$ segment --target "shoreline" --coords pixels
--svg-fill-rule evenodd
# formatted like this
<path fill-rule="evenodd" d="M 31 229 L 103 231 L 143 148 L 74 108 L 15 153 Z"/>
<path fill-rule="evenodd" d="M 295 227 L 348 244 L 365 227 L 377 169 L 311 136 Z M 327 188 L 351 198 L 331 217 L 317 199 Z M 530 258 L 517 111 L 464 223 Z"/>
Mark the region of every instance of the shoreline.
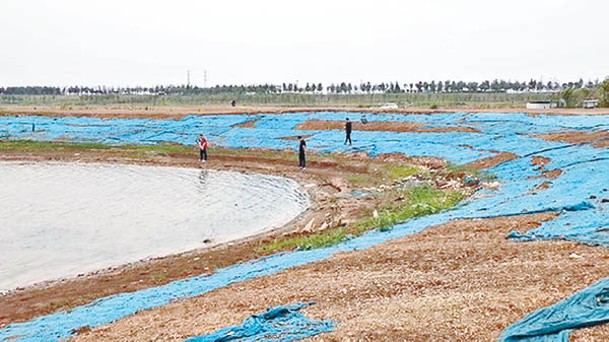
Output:
<path fill-rule="evenodd" d="M 212 274 L 214 270 L 279 252 L 286 249 L 260 249 L 274 241 L 313 234 L 329 232 L 335 227 L 348 224 L 350 213 L 357 213 L 370 204 L 354 198 L 349 195 L 353 187 L 347 180 L 351 175 L 371 175 L 371 169 L 391 163 L 417 163 L 441 167 L 442 161 L 430 158 L 401 158 L 389 156 L 373 159 L 363 156 L 341 160 L 325 160 L 312 154 L 306 172 L 301 171 L 296 165 L 296 154 L 289 160 L 291 153 L 278 159 L 273 159 L 258 152 L 248 153 L 239 150 L 240 155 L 231 155 L 223 150 L 215 154 L 213 150 L 205 167 L 214 170 L 264 174 L 288 178 L 298 183 L 301 190 L 307 193 L 310 201 L 309 208 L 282 227 L 233 241 L 180 253 L 154 258 L 149 258 L 135 262 L 107 268 L 78 276 L 39 283 L 26 287 L 14 289 L 0 296 L 0 326 L 29 320 L 35 317 L 86 304 L 96 299 L 124 292 L 129 292 L 162 285 L 177 280 L 204 274 Z M 118 164 L 132 164 L 154 166 L 200 167 L 196 153 L 158 153 L 153 156 L 147 155 L 142 159 L 130 158 L 125 148 L 79 150 L 76 143 L 76 149 L 22 150 L 0 149 L 0 161 L 47 162 L 51 161 L 66 162 Z"/>
<path fill-rule="evenodd" d="M 192 250 L 161 256 L 147 258 L 133 262 L 108 267 L 84 274 L 40 282 L 23 287 L 19 287 L 0 293 L 0 324 L 0 328 L 10 323 L 17 322 L 29 319 L 39 315 L 34 313 L 19 317 L 20 315 L 11 317 L 7 310 L 13 306 L 3 301 L 11 298 L 17 302 L 30 301 L 43 293 L 59 290 L 64 287 L 76 287 L 91 288 L 85 283 L 108 283 L 110 278 L 121 277 L 133 273 L 140 275 L 151 269 L 172 267 L 183 268 L 175 265 L 186 262 L 190 259 L 198 261 L 213 254 L 221 254 L 225 256 L 232 254 L 229 250 L 239 249 L 242 254 L 244 248 L 250 247 L 274 236 L 295 231 L 306 222 L 319 215 L 319 210 L 314 209 L 320 200 L 324 199 L 324 195 L 316 190 L 317 186 L 307 188 L 304 183 L 307 177 L 294 177 L 293 172 L 279 174 L 262 170 L 255 172 L 241 168 L 223 165 L 208 162 L 206 167 L 218 171 L 230 171 L 235 172 L 265 174 L 292 179 L 299 184 L 299 188 L 308 195 L 310 203 L 308 208 L 283 226 L 245 237 L 211 246 L 202 246 Z M 195 160 L 191 163 L 185 163 L 179 160 L 173 163 L 163 162 L 109 159 L 83 160 L 77 157 L 72 159 L 67 155 L 48 158 L 43 156 L 27 155 L 13 156 L 7 157 L 0 154 L 0 161 L 21 162 L 42 162 L 89 163 L 138 165 L 158 167 L 183 167 L 196 169 L 200 168 L 200 164 Z M 226 265 L 250 260 L 251 256 L 234 258 L 225 258 Z M 149 286 L 128 286 L 120 285 L 121 291 L 130 291 L 144 288 Z M 219 267 L 204 267 L 201 274 L 208 273 Z M 149 283 L 145 285 L 155 286 L 159 285 Z M 94 297 L 102 297 L 107 294 L 99 295 Z M 44 294 L 40 299 L 47 298 Z M 197 158 L 193 153 L 193 159 Z M 84 304 L 82 300 L 78 304 Z M 175 277 L 179 279 L 185 277 Z"/>
<path fill-rule="evenodd" d="M 294 181 L 295 190 L 306 196 L 308 204 L 303 210 L 283 224 L 268 227 L 264 230 L 227 240 L 223 238 L 217 243 L 215 238 L 198 241 L 198 247 L 182 248 L 167 252 L 153 253 L 138 259 L 127 260 L 122 262 L 118 260 L 105 266 L 90 268 L 86 271 L 80 270 L 71 275 L 60 275 L 45 280 L 37 281 L 8 288 L 0 288 L 0 297 L 13 294 L 20 291 L 26 291 L 61 285 L 61 283 L 73 281 L 82 277 L 87 277 L 124 268 L 135 268 L 153 260 L 166 258 L 184 254 L 194 254 L 208 252 L 213 249 L 224 247 L 282 232 L 285 227 L 296 224 L 308 215 L 312 207 L 312 191 L 315 189 L 307 188 L 300 182 L 296 181 L 292 178 L 270 174 L 264 174 L 244 171 L 224 170 L 213 169 L 212 172 L 219 172 L 252 175 Z M 28 157 L 5 160 L 0 154 L 0 163 L 40 165 L 61 165 L 65 166 L 74 165 L 104 166 L 115 165 L 157 168 L 173 168 L 178 169 L 201 170 L 201 167 L 163 164 L 146 164 L 126 162 L 83 161 L 37 160 Z"/>

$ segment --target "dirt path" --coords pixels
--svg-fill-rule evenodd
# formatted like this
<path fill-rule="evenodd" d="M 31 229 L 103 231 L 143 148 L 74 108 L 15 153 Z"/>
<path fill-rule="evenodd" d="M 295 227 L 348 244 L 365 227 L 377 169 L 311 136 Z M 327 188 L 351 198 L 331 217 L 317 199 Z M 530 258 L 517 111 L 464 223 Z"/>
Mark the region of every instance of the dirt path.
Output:
<path fill-rule="evenodd" d="M 304 312 L 311 317 L 341 322 L 333 333 L 320 335 L 318 340 L 442 340 L 485 341 L 495 340 L 504 328 L 534 310 L 554 303 L 606 276 L 609 265 L 609 254 L 605 249 L 562 241 L 515 243 L 506 241 L 505 236 L 509 231 L 535 228 L 541 221 L 552 219 L 551 213 L 542 215 L 452 222 L 365 250 L 340 254 L 331 259 L 226 287 L 198 297 L 173 303 L 165 307 L 143 312 L 79 336 L 76 340 L 119 340 L 127 336 L 134 340 L 179 340 L 191 336 L 209 333 L 223 327 L 239 323 L 249 315 L 263 311 L 266 307 L 313 300 L 318 303 Z M 609 329 L 604 326 L 576 333 L 582 340 L 592 337 L 609 340 Z"/>
<path fill-rule="evenodd" d="M 203 115 L 226 114 L 249 114 L 272 113 L 277 114 L 295 112 L 306 112 L 329 111 L 384 113 L 437 114 L 455 112 L 488 112 L 507 113 L 514 112 L 527 113 L 531 115 L 551 114 L 564 115 L 609 115 L 609 108 L 584 109 L 578 108 L 558 108 L 541 110 L 521 108 L 498 108 L 452 107 L 433 109 L 418 107 L 407 107 L 396 109 L 381 109 L 377 107 L 364 108 L 352 106 L 308 107 L 273 106 L 241 106 L 233 107 L 229 105 L 172 106 L 167 106 L 121 105 L 60 107 L 46 106 L 21 106 L 5 105 L 0 107 L 0 115 L 34 115 L 57 116 L 85 116 L 102 118 L 107 117 L 144 118 L 179 118 L 194 114 Z"/>

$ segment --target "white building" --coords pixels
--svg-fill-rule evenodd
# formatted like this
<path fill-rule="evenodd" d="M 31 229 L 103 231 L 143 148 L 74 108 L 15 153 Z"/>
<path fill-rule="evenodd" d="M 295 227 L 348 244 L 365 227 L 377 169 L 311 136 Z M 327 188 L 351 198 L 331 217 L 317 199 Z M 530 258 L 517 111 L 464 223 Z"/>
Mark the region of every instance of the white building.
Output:
<path fill-rule="evenodd" d="M 559 104 L 555 101 L 534 101 L 526 103 L 526 107 L 528 109 L 544 109 L 557 108 Z"/>

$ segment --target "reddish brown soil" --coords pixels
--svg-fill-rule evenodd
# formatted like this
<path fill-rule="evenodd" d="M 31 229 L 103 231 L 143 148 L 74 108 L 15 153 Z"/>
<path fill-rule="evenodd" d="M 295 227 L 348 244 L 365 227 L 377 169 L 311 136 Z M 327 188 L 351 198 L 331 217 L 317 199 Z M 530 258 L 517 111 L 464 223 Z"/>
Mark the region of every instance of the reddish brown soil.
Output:
<path fill-rule="evenodd" d="M 533 165 L 541 167 L 545 167 L 549 162 L 550 164 L 551 159 L 546 157 L 540 156 L 534 156 L 533 155 L 532 160 Z"/>
<path fill-rule="evenodd" d="M 558 169 L 555 169 L 551 170 L 545 171 L 541 174 L 543 178 L 547 178 L 554 179 L 559 177 L 563 172 L 562 170 Z"/>
<path fill-rule="evenodd" d="M 548 189 L 551 187 L 552 183 L 547 181 L 545 181 L 539 185 L 535 188 L 536 191 L 540 191 Z"/>
<path fill-rule="evenodd" d="M 504 162 L 505 162 L 519 158 L 516 154 L 508 152 L 501 152 L 497 154 L 497 155 L 479 160 L 466 165 L 469 167 L 472 167 L 480 170 L 485 169 L 491 168 Z"/>
<path fill-rule="evenodd" d="M 543 134 L 545 135 L 538 135 L 539 138 L 550 141 L 556 141 L 579 144 L 584 144 L 582 143 L 590 144 L 598 148 L 605 148 L 609 147 L 609 131 L 603 130 L 599 131 L 588 132 L 574 131 L 566 132 Z"/>
<path fill-rule="evenodd" d="M 127 336 L 134 340 L 163 340 L 172 341 L 212 332 L 220 328 L 240 323 L 249 315 L 263 311 L 267 307 L 303 301 L 317 301 L 316 305 L 304 311 L 307 316 L 322 319 L 330 319 L 340 322 L 333 333 L 319 335 L 315 340 L 452 341 L 494 341 L 507 326 L 534 310 L 550 305 L 605 277 L 609 261 L 609 253 L 606 249 L 562 241 L 549 241 L 522 243 L 506 241 L 505 235 L 512 230 L 527 230 L 538 226 L 539 222 L 554 218 L 550 213 L 530 216 L 452 222 L 368 249 L 339 254 L 330 259 L 229 286 L 195 298 L 179 301 L 164 307 L 138 313 L 110 325 L 97 328 L 80 336 L 77 340 L 119 340 Z M 609 338 L 608 329 L 604 327 L 590 332 L 577 332 L 584 341 L 591 334 L 603 341 Z"/>
<path fill-rule="evenodd" d="M 252 120 L 239 124 L 233 125 L 233 127 L 246 128 L 254 128 L 257 122 L 257 120 Z"/>
<path fill-rule="evenodd" d="M 422 123 L 414 122 L 369 122 L 365 124 L 358 122 L 353 122 L 353 130 L 368 131 L 406 132 L 480 132 L 479 130 L 469 127 L 452 127 L 426 128 Z M 339 130 L 344 129 L 345 123 L 338 121 L 310 120 L 298 125 L 295 129 L 302 130 Z"/>

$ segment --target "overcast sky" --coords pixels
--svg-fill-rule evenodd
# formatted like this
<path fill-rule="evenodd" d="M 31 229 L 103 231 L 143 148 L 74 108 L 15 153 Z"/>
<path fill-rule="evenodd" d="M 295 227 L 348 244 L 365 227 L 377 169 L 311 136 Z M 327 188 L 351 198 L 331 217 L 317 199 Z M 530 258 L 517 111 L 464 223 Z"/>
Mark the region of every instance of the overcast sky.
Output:
<path fill-rule="evenodd" d="M 524 80 L 532 78 L 561 81 L 609 77 L 609 26 L 607 22 L 609 3 L 605 0 L 401 0 L 338 1 L 332 0 L 289 1 L 285 0 L 180 0 L 168 1 L 146 0 L 0 0 L 0 85 L 135 85 L 184 84 L 190 68 L 192 84 L 204 85 L 204 69 L 208 74 L 208 85 L 295 82 L 329 82 L 390 81 L 408 82 L 455 79 L 478 81 L 495 78 Z"/>

